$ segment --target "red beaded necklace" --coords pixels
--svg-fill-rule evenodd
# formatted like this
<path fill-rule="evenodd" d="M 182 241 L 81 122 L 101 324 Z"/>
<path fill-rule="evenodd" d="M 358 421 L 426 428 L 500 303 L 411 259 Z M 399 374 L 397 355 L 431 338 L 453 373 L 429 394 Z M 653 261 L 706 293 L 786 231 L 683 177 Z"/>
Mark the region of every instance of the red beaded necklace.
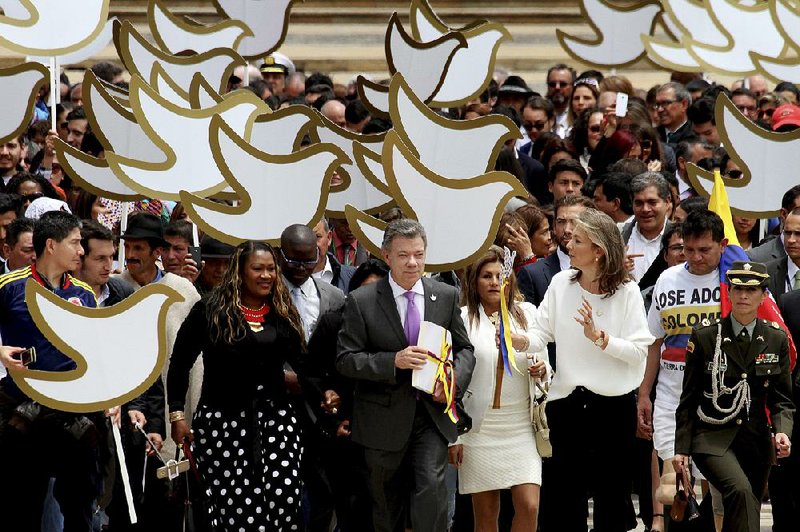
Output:
<path fill-rule="evenodd" d="M 265 303 L 257 309 L 252 309 L 241 304 L 239 306 L 244 316 L 245 320 L 249 323 L 262 323 L 265 321 L 264 316 L 269 313 L 271 309 L 267 303 Z"/>

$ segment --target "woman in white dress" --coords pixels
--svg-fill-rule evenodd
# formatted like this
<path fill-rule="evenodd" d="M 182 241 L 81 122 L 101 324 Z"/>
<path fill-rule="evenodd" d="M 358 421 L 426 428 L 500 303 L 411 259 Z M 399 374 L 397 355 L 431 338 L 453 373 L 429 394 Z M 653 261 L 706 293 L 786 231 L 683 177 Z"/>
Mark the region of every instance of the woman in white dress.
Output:
<path fill-rule="evenodd" d="M 522 373 L 513 370 L 511 376 L 506 373 L 497 346 L 497 329 L 495 323 L 500 311 L 500 274 L 505 254 L 501 248 L 493 245 L 488 252 L 466 270 L 464 292 L 465 305 L 462 309 L 462 316 L 475 350 L 476 363 L 471 382 L 464 394 L 464 408 L 472 418 L 472 430 L 461 437 L 450 449 L 450 461 L 459 468 L 459 492 L 472 495 L 476 532 L 497 531 L 500 506 L 500 490 L 510 488 L 515 512 L 511 531 L 535 531 L 537 526 L 541 472 L 541 459 L 537 451 L 529 409 L 535 388 L 534 379 L 548 379 L 545 351 L 530 355 L 527 349 L 529 341 L 524 332 L 533 324 L 535 308 L 532 304 L 518 301 L 513 275 L 510 281 L 507 301 L 512 324 L 511 335 L 516 365 Z"/>

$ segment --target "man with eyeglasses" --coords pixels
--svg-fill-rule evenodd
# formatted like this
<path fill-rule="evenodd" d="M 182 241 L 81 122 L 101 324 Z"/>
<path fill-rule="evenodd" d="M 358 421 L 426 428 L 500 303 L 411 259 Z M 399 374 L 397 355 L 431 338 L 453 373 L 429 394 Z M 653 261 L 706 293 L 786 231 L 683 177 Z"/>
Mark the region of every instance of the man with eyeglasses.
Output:
<path fill-rule="evenodd" d="M 731 99 L 737 109 L 751 121 L 755 122 L 758 118 L 758 101 L 756 95 L 748 89 L 744 88 L 740 88 L 732 91 Z"/>
<path fill-rule="evenodd" d="M 779 236 L 766 239 L 762 244 L 747 251 L 747 253 L 751 260 L 758 262 L 769 263 L 767 262 L 785 257 L 787 253 L 784 243 L 784 237 L 781 233 Z M 779 212 L 779 219 L 782 228 L 790 212 L 800 207 L 800 185 L 795 185 L 786 192 L 784 194 L 781 201 L 781 208 Z"/>
<path fill-rule="evenodd" d="M 565 64 L 556 64 L 549 69 L 547 75 L 547 98 L 554 106 L 556 116 L 554 132 L 561 138 L 566 138 L 569 129 L 568 116 L 568 111 L 576 74 L 572 68 Z"/>
<path fill-rule="evenodd" d="M 535 141 L 543 134 L 552 131 L 555 124 L 555 112 L 553 104 L 548 100 L 540 96 L 532 96 L 526 103 L 522 111 L 523 127 L 527 133 L 530 142 L 523 144 L 520 149 L 520 152 L 532 157 L 532 148 Z"/>
<path fill-rule="evenodd" d="M 770 276 L 769 288 L 772 295 L 778 300 L 784 294 L 800 288 L 800 208 L 796 207 L 789 212 L 784 221 L 781 236 L 786 255 L 780 258 L 766 262 L 767 270 Z"/>
<path fill-rule="evenodd" d="M 659 124 L 658 129 L 661 140 L 673 146 L 679 143 L 686 137 L 692 134 L 692 128 L 687 116 L 687 109 L 691 102 L 691 95 L 682 84 L 675 82 L 669 82 L 658 88 L 654 105 L 658 115 Z"/>

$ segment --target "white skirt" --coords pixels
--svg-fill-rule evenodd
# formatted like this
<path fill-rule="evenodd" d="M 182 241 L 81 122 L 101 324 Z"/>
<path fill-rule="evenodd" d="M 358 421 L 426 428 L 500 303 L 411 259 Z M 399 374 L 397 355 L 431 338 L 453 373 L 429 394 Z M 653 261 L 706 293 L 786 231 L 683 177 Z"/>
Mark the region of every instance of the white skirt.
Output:
<path fill-rule="evenodd" d="M 541 459 L 536 448 L 534 431 L 530 421 L 530 415 L 527 407 L 523 402 L 498 409 L 488 408 L 479 432 L 466 434 L 459 439 L 463 445 L 463 460 L 459 472 L 459 493 L 466 494 L 504 489 L 523 484 L 532 484 L 541 485 Z"/>

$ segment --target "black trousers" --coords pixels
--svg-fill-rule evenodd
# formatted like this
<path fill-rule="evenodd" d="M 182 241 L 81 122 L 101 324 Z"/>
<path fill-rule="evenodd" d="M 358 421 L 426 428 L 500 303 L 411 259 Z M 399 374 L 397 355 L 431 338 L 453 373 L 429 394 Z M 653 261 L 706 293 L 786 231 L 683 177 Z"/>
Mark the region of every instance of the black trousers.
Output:
<path fill-rule="evenodd" d="M 546 409 L 553 452 L 552 458 L 544 459 L 541 497 L 540 530 L 544 532 L 587 532 L 588 496 L 594 498 L 594 532 L 627 532 L 630 522 L 631 458 L 635 443 L 636 415 L 636 399 L 633 393 L 611 397 L 597 395 L 579 386 L 568 397 L 549 402 Z"/>
<path fill-rule="evenodd" d="M 447 461 L 447 441 L 441 434 L 421 402 L 417 402 L 416 412 L 411 434 L 408 441 L 399 452 L 365 448 L 365 459 L 369 474 L 369 487 L 373 505 L 374 531 L 379 532 L 404 532 L 406 511 L 410 499 L 411 527 L 415 532 L 443 532 L 447 526 L 447 491 L 445 481 L 445 472 Z"/>
<path fill-rule="evenodd" d="M 100 489 L 99 443 L 105 432 L 102 416 L 94 416 L 86 431 L 82 432 L 72 422 L 81 417 L 42 409 L 42 415 L 32 420 L 16 415 L 15 410 L 19 402 L 0 392 L 0 454 L 3 458 L 0 476 L 0 512 L 4 530 L 19 532 L 41 532 L 43 506 L 50 478 L 56 478 L 54 493 L 64 518 L 64 532 L 91 532 L 94 501 Z"/>
<path fill-rule="evenodd" d="M 693 454 L 693 458 L 699 469 L 710 483 L 722 493 L 724 506 L 723 532 L 758 532 L 760 528 L 760 517 L 761 501 L 765 493 L 771 465 L 753 459 L 756 454 L 751 439 L 737 435 L 728 451 L 722 456 L 715 456 L 700 454 Z"/>
<path fill-rule="evenodd" d="M 773 526 L 773 532 L 792 532 L 796 530 L 800 521 L 800 480 L 800 458 L 793 453 L 790 457 L 780 460 L 778 466 L 771 468 L 769 480 L 769 495 L 772 506 Z"/>
<path fill-rule="evenodd" d="M 364 448 L 354 443 L 348 438 L 330 438 L 322 448 L 322 456 L 327 477 L 330 484 L 332 499 L 335 508 L 338 531 L 343 532 L 367 532 L 373 530 L 372 519 L 371 502 L 368 487 L 368 478 L 364 455 Z"/>

